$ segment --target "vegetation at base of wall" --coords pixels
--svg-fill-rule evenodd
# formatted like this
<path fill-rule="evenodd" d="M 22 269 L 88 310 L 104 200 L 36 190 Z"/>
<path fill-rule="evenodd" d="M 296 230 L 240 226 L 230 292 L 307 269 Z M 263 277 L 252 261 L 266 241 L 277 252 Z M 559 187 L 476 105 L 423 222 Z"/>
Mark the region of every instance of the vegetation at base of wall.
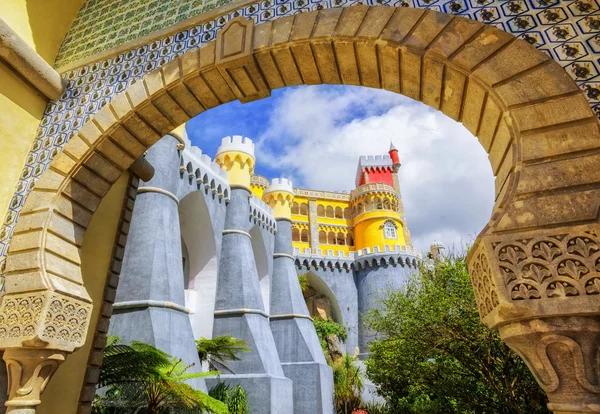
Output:
<path fill-rule="evenodd" d="M 187 365 L 180 359 L 174 358 L 150 345 L 135 341 L 129 344 L 123 344 L 117 336 L 110 336 L 105 347 L 103 362 L 100 368 L 98 387 L 105 388 L 104 396 L 96 396 L 93 405 L 93 414 L 116 414 L 143 413 L 150 414 L 203 412 L 217 414 L 229 414 L 225 404 L 190 386 L 187 382 L 192 379 L 211 376 L 215 373 L 192 373 L 187 371 L 194 365 Z"/>
<path fill-rule="evenodd" d="M 301 288 L 301 290 L 303 293 L 307 291 L 310 287 L 310 284 L 307 276 L 306 275 L 302 275 L 297 277 Z"/>
<path fill-rule="evenodd" d="M 328 345 L 327 340 L 328 336 L 332 334 L 337 336 L 340 340 L 344 341 L 347 337 L 347 332 L 346 328 L 342 325 L 336 322 L 330 318 L 324 319 L 314 318 L 313 323 L 323 350 L 327 353 L 328 351 Z"/>
<path fill-rule="evenodd" d="M 198 340 L 196 340 L 196 345 L 199 357 L 201 362 L 208 361 L 211 369 L 216 371 L 220 368 L 228 370 L 226 363 L 232 361 L 240 361 L 239 354 L 250 352 L 250 350 L 244 341 L 229 335 L 224 335 L 209 339 L 202 337 Z"/>
<path fill-rule="evenodd" d="M 419 274 L 409 281 L 403 291 L 387 293 L 378 308 L 371 311 L 367 317 L 368 326 L 379 334 L 370 347 L 370 358 L 366 361 L 368 377 L 377 385 L 379 393 L 386 399 L 389 409 L 395 413 L 549 413 L 546 407 L 547 398 L 520 357 L 502 342 L 497 332 L 481 324 L 464 256 L 437 260 L 433 266 L 423 266 Z"/>
<path fill-rule="evenodd" d="M 368 414 L 396 414 L 389 409 L 386 404 L 377 403 L 373 403 L 371 402 L 364 405 L 364 411 Z"/>
<path fill-rule="evenodd" d="M 363 388 L 363 380 L 360 368 L 356 362 L 356 358 L 347 354 L 332 362 L 334 389 L 334 398 L 337 414 L 350 414 L 356 409 L 360 408 L 362 404 L 360 396 Z"/>
<path fill-rule="evenodd" d="M 248 396 L 245 390 L 239 385 L 232 388 L 227 384 L 220 382 L 209 391 L 210 396 L 226 404 L 230 414 L 249 414 Z"/>

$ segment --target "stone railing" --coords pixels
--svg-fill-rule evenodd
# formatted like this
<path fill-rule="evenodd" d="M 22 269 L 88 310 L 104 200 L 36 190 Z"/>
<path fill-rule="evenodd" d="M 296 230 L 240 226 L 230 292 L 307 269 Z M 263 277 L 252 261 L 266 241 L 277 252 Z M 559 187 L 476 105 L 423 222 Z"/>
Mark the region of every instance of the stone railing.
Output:
<path fill-rule="evenodd" d="M 388 184 L 380 183 L 368 183 L 370 184 L 365 184 L 358 187 L 351 192 L 350 197 L 353 201 L 358 198 L 365 194 L 372 193 L 383 193 L 391 195 L 397 198 L 397 194 L 394 188 Z"/>
<path fill-rule="evenodd" d="M 296 188 L 294 189 L 295 195 L 307 198 L 322 199 L 341 201 L 350 201 L 350 194 L 346 193 L 336 192 L 323 191 L 319 190 L 312 190 Z"/>
<path fill-rule="evenodd" d="M 268 179 L 263 176 L 257 174 L 253 174 L 251 177 L 251 181 L 250 182 L 251 184 L 261 186 L 266 188 L 269 187 L 270 183 Z"/>

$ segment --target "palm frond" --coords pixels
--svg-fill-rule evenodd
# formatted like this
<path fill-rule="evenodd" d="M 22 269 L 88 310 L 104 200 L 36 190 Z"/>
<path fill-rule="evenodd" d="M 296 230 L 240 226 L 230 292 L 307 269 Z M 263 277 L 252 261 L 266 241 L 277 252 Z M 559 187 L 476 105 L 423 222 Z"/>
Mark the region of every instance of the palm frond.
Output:
<path fill-rule="evenodd" d="M 238 354 L 250 352 L 250 350 L 244 341 L 233 337 L 229 335 L 224 335 L 209 339 L 202 337 L 198 340 L 196 342 L 198 353 L 201 361 L 206 361 L 210 359 L 222 362 L 235 361 L 240 361 Z"/>

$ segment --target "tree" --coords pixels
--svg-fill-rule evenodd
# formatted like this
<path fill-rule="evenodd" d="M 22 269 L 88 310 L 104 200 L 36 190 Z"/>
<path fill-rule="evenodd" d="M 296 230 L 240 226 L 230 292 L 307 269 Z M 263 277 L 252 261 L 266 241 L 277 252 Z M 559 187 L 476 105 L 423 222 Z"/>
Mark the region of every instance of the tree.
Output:
<path fill-rule="evenodd" d="M 377 309 L 372 310 L 366 317 L 368 326 L 377 333 L 377 339 L 370 345 L 370 358 L 366 363 L 368 376 L 376 384 L 381 395 L 385 397 L 393 412 L 420 413 L 548 413 L 546 406 L 547 398 L 522 360 L 501 341 L 498 333 L 484 326 L 480 321 L 464 257 L 437 260 L 433 266 L 422 266 L 418 275 L 414 276 L 401 291 L 388 292 Z"/>
<path fill-rule="evenodd" d="M 229 335 L 224 335 L 209 339 L 202 337 L 196 341 L 197 350 L 201 362 L 208 361 L 211 368 L 216 370 L 215 364 L 220 366 L 220 367 L 228 370 L 225 364 L 230 361 L 240 361 L 238 354 L 250 352 L 250 350 L 244 341 L 233 337 Z"/>
<path fill-rule="evenodd" d="M 135 341 L 129 344 L 122 344 L 118 337 L 110 336 L 104 351 L 104 357 L 99 374 L 99 387 L 106 387 L 105 396 L 96 398 L 93 409 L 95 413 L 109 414 L 134 413 L 155 414 L 173 412 L 185 412 L 227 414 L 228 410 L 226 405 L 187 384 L 187 380 L 209 376 L 214 373 L 187 373 L 191 366 L 183 363 L 181 359 L 174 358 L 150 345 Z"/>

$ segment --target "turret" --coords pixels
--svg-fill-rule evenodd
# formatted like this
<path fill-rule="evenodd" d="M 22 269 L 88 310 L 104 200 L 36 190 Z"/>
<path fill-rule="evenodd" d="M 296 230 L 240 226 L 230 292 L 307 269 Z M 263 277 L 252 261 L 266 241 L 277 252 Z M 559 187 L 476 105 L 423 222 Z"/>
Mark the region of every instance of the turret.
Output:
<path fill-rule="evenodd" d="M 439 241 L 435 240 L 434 240 L 432 244 L 430 246 L 430 250 L 431 258 L 435 260 L 444 258 L 445 253 L 445 248 L 444 244 Z"/>
<path fill-rule="evenodd" d="M 270 186 L 265 191 L 263 195 L 263 199 L 273 210 L 275 219 L 283 219 L 291 221 L 291 207 L 294 197 L 294 192 L 292 183 L 290 180 L 283 178 L 278 179 L 274 178 Z"/>
<path fill-rule="evenodd" d="M 222 168 L 228 172 L 228 177 L 229 183 L 232 188 L 244 188 L 251 192 L 251 177 L 253 173 L 255 164 L 255 158 L 254 151 L 255 145 L 250 138 L 235 135 L 232 137 L 223 137 L 221 146 L 218 148 L 215 160 Z"/>
<path fill-rule="evenodd" d="M 404 225 L 402 216 L 398 213 L 399 200 L 395 190 L 391 185 L 383 183 L 371 183 L 362 185 L 352 191 L 350 200 L 353 211 L 354 239 L 356 250 L 368 249 L 371 253 L 377 249 L 383 252 L 386 248 L 395 249 L 397 245 L 402 246 L 407 245 L 404 235 Z"/>
<path fill-rule="evenodd" d="M 396 174 L 399 169 L 401 165 L 398 152 L 392 141 L 390 144 L 390 149 L 388 153 L 392 162 L 392 163 L 393 170 Z"/>

